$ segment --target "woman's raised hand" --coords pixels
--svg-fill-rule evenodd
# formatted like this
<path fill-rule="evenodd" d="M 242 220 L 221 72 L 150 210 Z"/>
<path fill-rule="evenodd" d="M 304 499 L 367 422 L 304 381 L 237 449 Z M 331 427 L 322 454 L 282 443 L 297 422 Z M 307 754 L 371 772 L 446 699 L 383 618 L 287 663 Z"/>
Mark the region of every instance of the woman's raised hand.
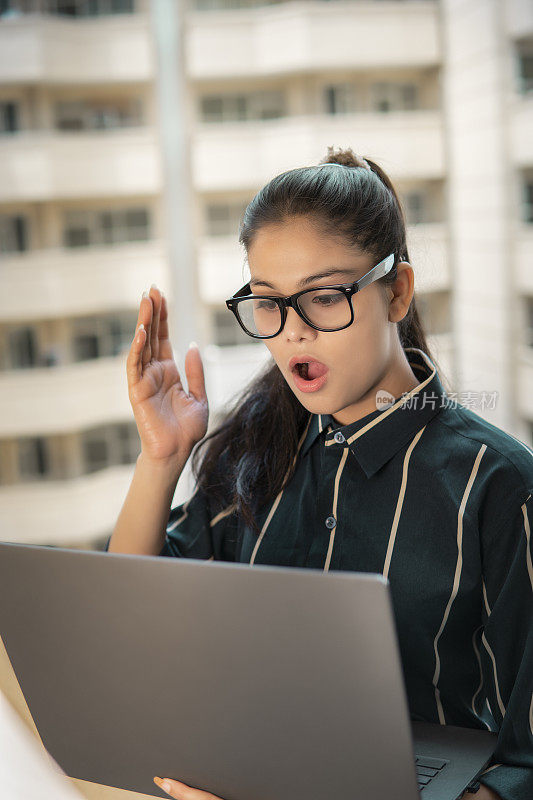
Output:
<path fill-rule="evenodd" d="M 185 357 L 185 372 L 188 384 L 189 394 L 183 388 L 178 369 L 174 360 L 168 333 L 168 311 L 166 299 L 159 289 L 153 283 L 148 293 L 144 293 L 141 299 L 135 334 L 126 362 L 129 398 L 141 440 L 142 452 L 147 459 L 163 463 L 178 462 L 184 465 L 196 443 L 205 436 L 208 424 L 208 405 L 202 360 L 198 347 L 189 347 Z"/>

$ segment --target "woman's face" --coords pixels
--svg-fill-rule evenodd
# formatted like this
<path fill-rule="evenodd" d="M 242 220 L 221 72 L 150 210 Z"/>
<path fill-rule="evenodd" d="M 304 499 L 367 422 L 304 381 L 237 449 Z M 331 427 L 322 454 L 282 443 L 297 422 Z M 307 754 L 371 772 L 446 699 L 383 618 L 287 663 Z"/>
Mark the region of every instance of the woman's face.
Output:
<path fill-rule="evenodd" d="M 374 282 L 353 296 L 354 322 L 343 330 L 326 332 L 315 330 L 296 314 L 294 309 L 288 308 L 284 329 L 275 337 L 264 341 L 287 382 L 303 406 L 313 413 L 331 413 L 342 425 L 376 409 L 375 390 L 378 385 L 393 391 L 393 382 L 383 384 L 383 378 L 398 369 L 394 362 L 403 355 L 395 323 L 407 313 L 412 293 L 412 270 L 407 262 L 401 262 L 411 277 L 399 269 L 399 281 L 387 288 Z M 348 247 L 338 239 L 325 236 L 306 218 L 292 218 L 282 224 L 269 224 L 260 229 L 248 252 L 251 292 L 257 295 L 287 296 L 300 290 L 303 279 L 332 267 L 347 271 L 316 280 L 304 288 L 314 288 L 342 283 L 350 283 L 361 277 L 375 265 L 371 257 Z M 305 392 L 299 389 L 289 365 L 290 358 L 301 355 L 310 356 L 328 367 L 326 382 L 316 392 Z M 407 362 L 404 357 L 404 379 Z M 269 283 L 272 287 L 263 285 L 260 281 Z"/>

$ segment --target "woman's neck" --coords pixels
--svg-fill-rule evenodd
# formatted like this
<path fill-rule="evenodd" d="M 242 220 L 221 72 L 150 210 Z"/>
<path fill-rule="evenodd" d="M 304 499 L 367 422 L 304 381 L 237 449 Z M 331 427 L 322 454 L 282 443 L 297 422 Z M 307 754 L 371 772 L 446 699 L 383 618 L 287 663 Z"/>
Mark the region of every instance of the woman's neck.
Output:
<path fill-rule="evenodd" d="M 388 366 L 368 392 L 355 403 L 332 415 L 336 422 L 342 425 L 351 424 L 376 411 L 379 407 L 376 401 L 378 392 L 386 392 L 390 397 L 391 402 L 395 399 L 419 385 L 421 381 L 415 375 L 407 359 L 405 352 L 401 348 L 401 353 Z"/>

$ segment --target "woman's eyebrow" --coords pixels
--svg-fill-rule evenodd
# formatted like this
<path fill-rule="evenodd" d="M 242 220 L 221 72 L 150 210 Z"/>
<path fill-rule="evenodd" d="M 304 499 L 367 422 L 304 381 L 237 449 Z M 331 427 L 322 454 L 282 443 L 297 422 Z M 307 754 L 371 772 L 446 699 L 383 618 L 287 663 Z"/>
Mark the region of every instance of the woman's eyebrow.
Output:
<path fill-rule="evenodd" d="M 310 276 L 308 276 L 297 283 L 297 287 L 303 288 L 316 281 L 322 278 L 328 277 L 335 274 L 346 275 L 354 278 L 358 271 L 359 270 L 336 267 L 332 267 Z M 250 286 L 264 286 L 276 290 L 275 286 L 268 282 L 257 278 L 252 278 L 249 282 Z"/>

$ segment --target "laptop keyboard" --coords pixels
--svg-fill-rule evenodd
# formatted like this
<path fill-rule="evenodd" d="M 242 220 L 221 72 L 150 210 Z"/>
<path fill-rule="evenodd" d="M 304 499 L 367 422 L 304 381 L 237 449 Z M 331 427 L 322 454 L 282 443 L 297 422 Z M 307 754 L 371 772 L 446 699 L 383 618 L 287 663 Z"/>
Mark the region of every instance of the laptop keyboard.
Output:
<path fill-rule="evenodd" d="M 418 785 L 420 791 L 423 791 L 427 785 L 431 782 L 432 778 L 441 773 L 448 761 L 432 757 L 427 756 L 415 755 L 415 763 Z"/>

